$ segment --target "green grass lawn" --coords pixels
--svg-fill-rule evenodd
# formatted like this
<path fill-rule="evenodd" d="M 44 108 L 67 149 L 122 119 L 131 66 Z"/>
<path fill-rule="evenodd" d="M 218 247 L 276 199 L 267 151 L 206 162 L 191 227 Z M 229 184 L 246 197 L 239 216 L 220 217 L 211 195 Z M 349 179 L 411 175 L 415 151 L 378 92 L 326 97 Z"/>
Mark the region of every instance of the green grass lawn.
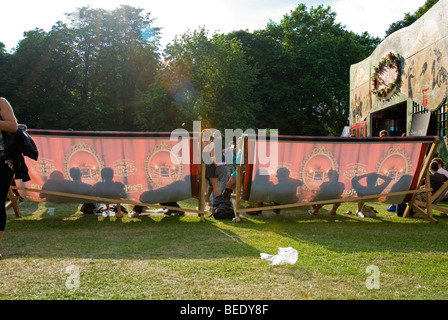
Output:
<path fill-rule="evenodd" d="M 415 299 L 430 300 L 447 299 L 448 285 L 448 219 L 435 212 L 439 224 L 432 224 L 421 218 L 401 218 L 386 210 L 388 205 L 370 202 L 379 212 L 377 218 L 362 218 L 343 213 L 349 210 L 355 213 L 355 203 L 346 203 L 340 207 L 336 216 L 320 213 L 317 217 L 306 214 L 307 207 L 291 210 L 283 210 L 280 216 L 268 211 L 259 216 L 244 216 L 241 223 L 206 218 L 202 223 L 197 215 L 188 213 L 182 217 L 166 217 L 161 214 L 144 215 L 136 218 L 126 216 L 122 218 L 85 215 L 80 212 L 78 204 L 55 205 L 55 215 L 50 217 L 46 203 L 25 202 L 20 203 L 22 218 L 16 218 L 10 209 L 6 231 L 0 246 L 4 259 L 0 261 L 0 300 L 76 299 L 81 300 L 139 299 L 168 300 L 178 299 L 211 300 L 237 299 L 252 300 L 270 300 L 385 299 L 390 300 Z M 278 247 L 294 247 L 299 253 L 298 261 L 293 265 L 272 266 L 260 258 L 260 253 L 277 254 Z M 197 202 L 183 201 L 180 206 L 194 208 Z M 372 276 L 376 279 L 376 288 L 370 287 Z M 373 267 L 376 273 L 368 271 Z"/>

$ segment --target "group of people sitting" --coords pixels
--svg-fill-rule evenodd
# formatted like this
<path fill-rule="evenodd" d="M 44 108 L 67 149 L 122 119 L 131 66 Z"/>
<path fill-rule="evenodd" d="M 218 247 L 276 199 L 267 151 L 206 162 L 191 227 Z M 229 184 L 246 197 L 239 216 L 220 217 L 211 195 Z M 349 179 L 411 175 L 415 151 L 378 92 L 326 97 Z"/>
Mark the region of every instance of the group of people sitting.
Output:
<path fill-rule="evenodd" d="M 285 168 L 279 168 L 277 175 L 278 184 L 276 185 L 271 182 L 269 176 L 257 173 L 253 181 L 251 193 L 251 197 L 258 200 L 265 201 L 273 201 L 274 205 L 283 204 L 292 204 L 298 201 L 297 193 L 299 192 L 298 188 L 302 186 L 302 182 L 298 180 L 289 177 L 289 170 Z M 362 197 L 372 195 L 379 195 L 389 186 L 392 181 L 392 177 L 373 172 L 355 176 L 351 181 L 352 187 L 356 192 L 358 197 Z M 326 175 L 326 181 L 322 183 L 311 201 L 316 202 L 340 199 L 346 186 L 339 179 L 339 173 L 331 168 Z M 448 170 L 444 169 L 444 161 L 440 158 L 434 158 L 430 166 L 430 185 L 432 189 L 431 193 L 434 194 L 448 179 Z M 403 175 L 391 188 L 389 193 L 395 193 L 409 190 L 413 177 L 410 175 Z M 372 207 L 366 206 L 364 201 L 359 201 L 357 205 L 356 215 L 363 217 L 369 215 L 368 211 L 372 211 Z M 317 204 L 312 206 L 307 212 L 311 215 L 317 215 L 325 204 Z M 327 214 L 334 215 L 342 202 L 335 202 Z M 403 196 L 398 195 L 388 197 L 388 202 L 399 201 L 403 199 Z M 426 202 L 426 193 L 422 192 L 417 195 L 417 200 Z M 394 204 L 390 207 L 394 207 L 398 214 L 397 208 L 400 204 Z M 274 212 L 279 213 L 280 209 L 275 209 Z M 425 181 L 421 187 L 425 188 Z"/>
<path fill-rule="evenodd" d="M 73 167 L 68 171 L 72 180 L 65 180 L 62 172 L 56 170 L 51 173 L 47 182 L 43 185 L 42 190 L 47 191 L 52 191 L 70 194 L 82 195 L 87 196 L 109 198 L 116 199 L 127 198 L 124 184 L 113 181 L 114 173 L 113 169 L 107 167 L 102 169 L 101 173 L 102 181 L 98 182 L 94 185 L 92 185 L 82 182 L 82 173 L 79 167 Z M 85 202 L 85 198 L 78 198 L 49 193 L 41 193 L 39 198 L 46 198 L 47 201 L 59 203 L 64 202 Z"/>
<path fill-rule="evenodd" d="M 448 179 L 448 171 L 444 167 L 444 161 L 440 158 L 434 158 L 430 165 L 430 174 L 429 178 L 430 186 L 432 189 L 431 193 L 434 194 L 441 188 Z M 426 201 L 426 193 L 419 193 L 416 198 L 421 201 Z M 425 180 L 422 185 L 425 186 Z"/>
<path fill-rule="evenodd" d="M 77 167 L 71 167 L 70 172 L 71 180 L 65 180 L 62 171 L 53 171 L 41 190 L 54 191 L 80 195 L 93 196 L 111 199 L 127 199 L 126 189 L 123 183 L 114 181 L 114 170 L 108 167 L 102 169 L 101 174 L 102 181 L 92 185 L 82 182 L 81 170 Z M 287 168 L 282 167 L 277 170 L 276 176 L 278 183 L 274 184 L 270 179 L 270 175 L 262 169 L 257 172 L 252 183 L 251 196 L 261 208 L 263 202 L 272 202 L 276 205 L 283 204 L 292 204 L 298 202 L 299 189 L 303 185 L 302 181 L 292 178 Z M 236 149 L 232 146 L 228 149 L 218 150 L 222 156 L 221 162 L 216 163 L 214 155 L 214 149 L 207 155 L 212 159 L 212 163 L 207 163 L 205 176 L 209 186 L 206 196 L 206 202 L 213 203 L 219 198 L 229 200 L 236 183 L 236 170 L 230 170 L 225 160 L 231 154 L 233 159 L 231 167 L 235 168 L 241 156 L 241 137 L 237 142 Z M 184 180 L 180 180 L 159 189 L 144 191 L 139 198 L 142 203 L 158 203 L 163 206 L 180 208 L 178 201 L 189 198 L 191 194 L 190 190 L 191 184 L 189 175 Z M 368 173 L 352 178 L 352 187 L 359 197 L 381 194 L 392 181 L 391 177 L 374 173 Z M 345 185 L 340 181 L 338 172 L 331 169 L 326 174 L 325 180 L 314 195 L 312 202 L 340 199 L 345 189 Z M 440 158 L 434 158 L 430 166 L 430 184 L 433 195 L 448 179 L 448 170 L 444 169 L 444 161 Z M 42 193 L 39 196 L 50 202 L 76 202 L 85 203 L 87 199 Z M 413 176 L 405 175 L 391 187 L 390 193 L 409 190 Z M 315 204 L 307 212 L 312 215 L 318 214 L 325 204 Z M 220 131 L 215 131 L 207 140 L 203 141 L 204 150 L 207 151 L 207 145 L 212 141 L 211 137 L 218 137 Z M 137 216 L 143 212 L 144 206 L 135 205 L 131 216 Z M 342 202 L 335 202 L 327 214 L 334 215 Z M 364 202 L 358 202 L 356 214 L 363 217 Z M 417 194 L 417 200 L 426 202 L 426 192 Z M 165 214 L 183 215 L 184 211 L 168 210 Z M 397 208 L 400 204 L 393 204 L 388 210 L 398 212 Z M 280 213 L 280 209 L 275 209 L 274 213 Z M 211 202 L 210 195 L 214 195 Z M 256 215 L 262 212 L 257 210 Z M 365 178 L 365 184 L 361 183 Z"/>
<path fill-rule="evenodd" d="M 122 183 L 114 180 L 114 172 L 112 168 L 106 167 L 101 170 L 101 176 L 102 180 L 92 185 L 82 182 L 82 173 L 79 167 L 72 167 L 69 171 L 71 180 L 65 179 L 63 173 L 57 170 L 52 172 L 42 188 L 45 191 L 51 191 L 70 194 L 111 199 L 116 199 L 117 201 L 128 198 L 125 185 Z M 190 195 L 190 177 L 188 176 L 183 180 L 177 181 L 167 186 L 154 190 L 147 190 L 140 195 L 140 201 L 143 203 L 158 203 L 163 206 L 180 208 L 177 202 L 170 199 L 174 195 L 178 198 L 188 198 Z M 101 205 L 97 203 L 90 203 L 86 198 L 70 196 L 60 195 L 56 193 L 51 193 L 41 192 L 39 198 L 45 198 L 47 202 L 60 203 L 83 203 L 85 207 L 93 208 L 93 211 Z M 136 216 L 142 213 L 144 208 L 143 206 L 134 206 L 132 216 Z M 169 210 L 164 212 L 167 214 L 183 215 L 183 211 L 173 210 Z M 110 210 L 110 205 L 106 204 L 106 210 Z M 119 210 L 116 206 L 113 210 Z"/>

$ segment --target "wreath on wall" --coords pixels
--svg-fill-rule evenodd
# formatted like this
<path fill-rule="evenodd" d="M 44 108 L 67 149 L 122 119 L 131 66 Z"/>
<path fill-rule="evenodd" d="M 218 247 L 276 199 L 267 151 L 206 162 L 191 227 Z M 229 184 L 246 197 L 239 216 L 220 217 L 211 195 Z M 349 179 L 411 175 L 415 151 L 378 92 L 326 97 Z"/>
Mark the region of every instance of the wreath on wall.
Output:
<path fill-rule="evenodd" d="M 371 77 L 372 83 L 372 88 L 371 92 L 378 98 L 383 100 L 387 100 L 391 98 L 395 93 L 398 87 L 400 82 L 401 68 L 401 64 L 400 57 L 396 54 L 391 52 L 384 57 L 383 57 L 377 67 L 374 68 L 374 71 Z M 388 80 L 383 78 L 386 70 L 394 70 L 395 76 L 392 81 L 386 82 Z M 380 88 L 381 84 L 383 86 Z"/>

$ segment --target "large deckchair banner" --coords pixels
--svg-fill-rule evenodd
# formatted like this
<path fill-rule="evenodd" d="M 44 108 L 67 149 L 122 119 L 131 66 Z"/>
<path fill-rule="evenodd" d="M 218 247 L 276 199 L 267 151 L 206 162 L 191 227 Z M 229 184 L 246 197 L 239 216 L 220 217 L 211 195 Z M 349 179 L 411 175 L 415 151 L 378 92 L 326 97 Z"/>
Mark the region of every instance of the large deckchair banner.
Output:
<path fill-rule="evenodd" d="M 193 164 L 191 151 L 194 143 L 198 141 L 192 134 L 188 134 L 188 139 L 170 139 L 170 133 L 88 132 L 41 130 L 28 130 L 39 149 L 39 158 L 37 162 L 25 157 L 31 180 L 25 183 L 20 180 L 16 181 L 17 185 L 25 188 L 84 195 L 110 199 L 128 199 L 145 203 L 159 203 L 184 200 L 196 196 L 198 192 L 198 165 Z M 32 201 L 67 202 L 92 202 L 85 199 L 69 197 L 52 194 L 30 192 L 20 191 L 28 199 Z"/>
<path fill-rule="evenodd" d="M 278 143 L 266 143 L 266 139 L 259 137 L 249 137 L 246 144 L 246 165 L 244 177 L 243 200 L 273 202 L 277 204 L 288 204 L 348 198 L 364 197 L 370 195 L 387 194 L 412 190 L 417 184 L 423 161 L 426 152 L 433 141 L 433 137 L 340 138 L 298 137 L 278 137 Z M 383 197 L 380 201 L 388 203 L 403 203 L 407 194 L 403 195 Z M 265 161 L 260 161 L 260 156 Z"/>

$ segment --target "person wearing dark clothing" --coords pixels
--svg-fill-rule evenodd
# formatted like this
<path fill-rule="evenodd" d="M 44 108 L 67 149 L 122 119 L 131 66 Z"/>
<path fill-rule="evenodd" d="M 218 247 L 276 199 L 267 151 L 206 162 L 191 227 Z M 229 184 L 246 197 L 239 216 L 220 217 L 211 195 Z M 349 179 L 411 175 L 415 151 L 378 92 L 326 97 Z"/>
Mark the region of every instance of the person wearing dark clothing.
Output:
<path fill-rule="evenodd" d="M 0 135 L 0 241 L 2 237 L 6 226 L 7 215 L 6 208 L 6 201 L 9 190 L 14 176 L 13 166 L 11 161 L 5 160 L 4 156 L 5 148 L 3 141 L 2 135 Z M 12 108 L 8 101 L 4 98 L 0 98 L 0 131 L 8 133 L 15 133 L 18 129 L 18 124 L 16 119 Z M 0 260 L 2 256 L 0 253 Z"/>
<path fill-rule="evenodd" d="M 371 195 L 377 195 L 381 194 L 390 183 L 393 179 L 390 177 L 378 174 L 379 173 L 371 172 L 373 173 L 364 174 L 359 176 L 355 176 L 352 180 L 352 186 L 357 193 L 358 197 L 361 197 Z M 364 202 L 358 202 L 357 207 L 356 215 L 364 216 L 362 210 L 364 206 Z M 364 179 L 365 177 L 366 182 L 365 186 L 361 185 L 360 180 Z M 384 182 L 379 183 L 380 179 Z"/>
<path fill-rule="evenodd" d="M 342 195 L 344 191 L 345 187 L 344 183 L 339 182 L 339 173 L 331 168 L 328 172 L 328 181 L 322 183 L 318 192 L 312 201 L 332 200 L 339 199 Z M 308 213 L 312 215 L 317 214 L 324 204 L 317 205 L 313 205 Z M 334 203 L 332 209 L 327 212 L 330 214 L 335 215 L 337 210 L 342 203 Z"/>
<path fill-rule="evenodd" d="M 431 194 L 433 194 L 439 190 L 442 185 L 447 181 L 447 178 L 442 174 L 438 172 L 439 167 L 437 162 L 433 161 L 430 165 L 430 171 L 431 173 L 429 177 L 430 179 L 430 186 L 432 189 Z M 423 192 L 418 194 L 416 199 L 423 202 L 426 202 L 426 194 L 427 193 Z M 422 185 L 423 186 L 425 186 L 425 180 Z"/>

